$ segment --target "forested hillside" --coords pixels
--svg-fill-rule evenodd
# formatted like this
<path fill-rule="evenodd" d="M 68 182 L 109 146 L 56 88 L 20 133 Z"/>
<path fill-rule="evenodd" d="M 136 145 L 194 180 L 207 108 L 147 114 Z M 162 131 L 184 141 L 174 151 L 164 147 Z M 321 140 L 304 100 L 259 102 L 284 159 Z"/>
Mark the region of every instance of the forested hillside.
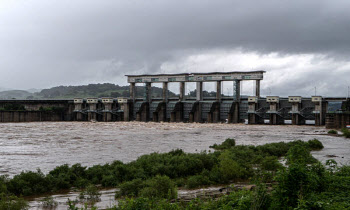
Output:
<path fill-rule="evenodd" d="M 21 90 L 7 90 L 5 91 L 1 91 L 0 94 L 0 99 L 26 99 L 27 97 L 32 95 L 33 94 L 27 91 Z"/>
<path fill-rule="evenodd" d="M 121 97 L 129 97 L 129 86 L 121 86 L 109 83 L 105 83 L 103 84 L 93 84 L 77 86 L 60 86 L 47 89 L 44 89 L 39 92 L 33 93 L 26 91 L 21 90 L 11 91 L 4 91 L 0 92 L 0 99 L 72 99 L 78 97 L 86 98 L 89 97 L 114 97 L 112 98 Z M 152 87 L 152 97 L 161 97 L 162 93 L 162 88 L 156 87 Z M 136 97 L 144 97 L 144 87 L 140 86 L 136 86 Z M 169 97 L 175 96 L 175 94 L 169 91 Z"/>

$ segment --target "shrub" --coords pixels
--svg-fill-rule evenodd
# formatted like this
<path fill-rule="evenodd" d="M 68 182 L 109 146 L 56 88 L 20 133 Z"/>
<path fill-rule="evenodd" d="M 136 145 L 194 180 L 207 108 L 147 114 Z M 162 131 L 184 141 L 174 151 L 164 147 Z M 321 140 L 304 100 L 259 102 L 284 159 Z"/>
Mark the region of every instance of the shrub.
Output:
<path fill-rule="evenodd" d="M 44 198 L 41 201 L 41 206 L 46 209 L 51 209 L 55 208 L 58 204 L 58 202 L 54 200 L 52 196 L 48 196 Z"/>
<path fill-rule="evenodd" d="M 330 130 L 329 129 L 328 134 L 337 134 L 339 133 L 335 130 Z"/>
<path fill-rule="evenodd" d="M 217 150 L 222 150 L 229 149 L 235 146 L 235 140 L 230 138 L 227 138 L 223 143 L 218 145 L 216 144 L 215 144 L 209 147 L 214 149 Z"/>
<path fill-rule="evenodd" d="M 127 196 L 138 196 L 140 190 L 145 187 L 145 186 L 144 182 L 140 179 L 133 179 L 135 180 L 125 182 L 119 185 L 120 191 L 118 192 L 116 192 L 116 197 Z"/>
<path fill-rule="evenodd" d="M 204 185 L 208 185 L 212 183 L 211 182 L 208 176 L 201 174 L 202 175 L 197 175 L 189 177 L 187 181 L 187 187 L 190 188 L 195 188 L 200 187 Z"/>
<path fill-rule="evenodd" d="M 151 198 L 162 198 L 173 199 L 177 198 L 177 191 L 174 183 L 169 177 L 165 176 L 157 176 L 153 178 L 145 181 L 145 185 L 146 187 L 141 190 L 140 193 L 141 196 Z"/>
<path fill-rule="evenodd" d="M 327 181 L 327 177 L 325 168 L 319 163 L 310 166 L 294 163 L 284 170 L 279 171 L 275 179 L 278 183 L 273 192 L 271 197 L 273 200 L 272 204 L 271 209 L 284 209 L 286 206 L 292 209 L 296 207 L 301 207 L 297 209 L 320 209 L 318 208 L 314 208 L 306 205 L 314 205 L 307 200 L 312 196 L 319 194 L 326 189 Z"/>
<path fill-rule="evenodd" d="M 8 183 L 7 188 L 10 192 L 18 196 L 19 195 L 27 196 L 37 194 L 44 193 L 50 191 L 50 187 L 48 182 L 46 178 L 45 180 L 45 175 L 39 170 L 36 172 L 28 171 L 26 172 L 22 172 L 18 175 L 14 176 Z"/>
<path fill-rule="evenodd" d="M 100 201 L 100 199 L 101 193 L 100 193 L 95 185 L 90 184 L 80 193 L 79 198 L 81 201 L 85 201 L 90 203 L 94 203 Z"/>
<path fill-rule="evenodd" d="M 323 144 L 317 139 L 314 139 L 310 140 L 306 143 L 308 143 L 308 147 L 312 150 L 320 150 L 324 148 Z"/>
<path fill-rule="evenodd" d="M 282 168 L 282 164 L 279 162 L 277 157 L 273 156 L 267 156 L 269 157 L 265 157 L 261 164 L 261 168 L 264 170 L 271 171 L 276 171 L 281 168 Z"/>
<path fill-rule="evenodd" d="M 181 208 L 180 204 L 176 203 L 171 203 L 164 199 L 154 199 L 139 197 L 141 198 L 127 198 L 123 200 L 118 201 L 118 206 L 113 206 L 115 207 L 110 208 L 110 210 L 118 210 L 116 209 L 125 210 L 152 210 L 159 209 L 174 210 L 178 210 L 183 209 L 185 208 Z"/>
<path fill-rule="evenodd" d="M 275 156 L 280 157 L 285 155 L 289 149 L 290 147 L 290 143 L 280 142 L 278 143 L 273 143 L 262 145 L 257 146 L 256 148 L 260 153 L 271 156 Z"/>
<path fill-rule="evenodd" d="M 219 165 L 219 169 L 221 173 L 224 180 L 227 181 L 235 179 L 237 179 L 243 176 L 243 171 L 242 173 L 243 168 L 241 168 L 237 161 L 233 160 L 230 156 L 230 155 L 229 151 L 225 151 L 225 152 L 221 154 L 219 158 L 220 160 Z"/>
<path fill-rule="evenodd" d="M 350 138 L 350 133 L 349 129 L 345 128 L 344 128 L 340 131 L 342 131 L 344 137 L 345 136 L 346 138 Z"/>
<path fill-rule="evenodd" d="M 1 175 L 0 178 L 0 195 L 3 194 L 7 194 L 8 192 L 7 188 L 7 184 L 9 180 L 8 176 L 4 175 Z"/>
<path fill-rule="evenodd" d="M 315 158 L 310 154 L 310 150 L 304 145 L 300 144 L 296 144 L 295 146 L 291 147 L 288 151 L 286 156 L 287 162 L 286 162 L 288 165 L 293 164 L 303 164 L 313 163 L 317 162 Z"/>
<path fill-rule="evenodd" d="M 29 207 L 28 202 L 21 198 L 19 198 L 15 196 L 10 196 L 2 194 L 0 198 L 0 209 L 16 210 L 24 210 L 29 209 Z"/>
<path fill-rule="evenodd" d="M 160 176 L 158 175 L 154 177 L 154 178 L 143 181 L 141 179 L 137 179 L 130 181 L 122 183 L 119 187 L 120 187 L 120 191 L 116 193 L 116 197 L 127 196 L 139 196 L 151 198 L 165 198 L 172 199 L 177 197 L 177 191 L 175 187 L 175 184 L 169 177 L 165 176 Z"/>

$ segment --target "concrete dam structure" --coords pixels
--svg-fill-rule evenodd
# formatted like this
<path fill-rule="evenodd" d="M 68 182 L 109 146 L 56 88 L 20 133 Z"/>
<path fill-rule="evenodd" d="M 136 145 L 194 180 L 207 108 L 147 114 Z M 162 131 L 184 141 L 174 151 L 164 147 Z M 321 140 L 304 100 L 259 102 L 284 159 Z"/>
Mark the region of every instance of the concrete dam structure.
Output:
<path fill-rule="evenodd" d="M 249 72 L 225 72 L 170 74 L 144 75 L 126 75 L 130 86 L 130 97 L 110 98 L 76 98 L 72 100 L 6 100 L 0 101 L 0 122 L 43 121 L 127 121 L 182 122 L 214 123 L 225 122 L 230 123 L 267 124 L 275 125 L 282 124 L 305 125 L 303 124 L 325 125 L 330 128 L 340 128 L 350 124 L 349 112 L 350 108 L 346 104 L 350 102 L 346 97 L 342 98 L 315 96 L 308 97 L 294 96 L 285 97 L 273 96 L 260 97 L 260 83 L 263 78 L 265 71 L 251 71 Z M 254 96 L 241 96 L 241 84 L 245 81 L 255 81 Z M 209 96 L 204 94 L 203 84 L 212 83 L 216 84 L 216 93 Z M 162 93 L 160 97 L 152 97 L 152 86 L 155 82 L 162 85 Z M 10 103 L 24 106 L 25 111 L 5 110 L 1 109 Z M 180 91 L 177 96 L 169 96 L 169 84 L 177 83 Z M 232 96 L 225 96 L 222 92 L 222 83 L 229 84 L 233 92 Z M 196 87 L 191 96 L 185 95 L 187 83 L 194 83 Z M 136 98 L 136 85 L 143 85 L 143 97 Z"/>

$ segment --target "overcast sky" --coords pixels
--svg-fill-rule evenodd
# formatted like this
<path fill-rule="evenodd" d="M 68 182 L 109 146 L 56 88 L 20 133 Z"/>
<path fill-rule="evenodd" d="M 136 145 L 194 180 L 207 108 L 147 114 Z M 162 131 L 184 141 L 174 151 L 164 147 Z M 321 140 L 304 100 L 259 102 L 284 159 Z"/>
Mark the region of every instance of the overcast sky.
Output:
<path fill-rule="evenodd" d="M 309 96 L 314 94 L 316 86 L 317 95 L 338 96 L 347 96 L 350 83 L 350 0 L 344 0 L 292 0 L 258 0 L 254 1 L 216 0 L 98 0 L 0 0 L 0 88 L 16 89 L 45 88 L 61 85 L 75 85 L 107 82 L 126 85 L 125 74 L 233 71 L 267 70 L 262 84 L 262 95 L 298 95 Z M 251 83 L 243 84 L 243 91 L 252 91 Z"/>

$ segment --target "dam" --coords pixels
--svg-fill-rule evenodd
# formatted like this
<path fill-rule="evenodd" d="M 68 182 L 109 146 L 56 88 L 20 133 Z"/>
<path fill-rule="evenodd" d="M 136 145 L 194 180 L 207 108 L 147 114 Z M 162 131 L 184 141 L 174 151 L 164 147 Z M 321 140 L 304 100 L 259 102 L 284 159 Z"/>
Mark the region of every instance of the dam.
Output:
<path fill-rule="evenodd" d="M 109 97 L 95 98 L 77 98 L 69 100 L 0 100 L 0 122 L 58 121 L 101 121 L 105 122 L 116 121 L 168 122 L 227 123 L 269 124 L 274 125 L 290 124 L 297 125 L 312 124 L 318 126 L 325 125 L 329 128 L 342 128 L 350 124 L 350 100 L 345 97 L 333 97 L 311 96 L 307 97 L 297 96 L 282 97 L 278 96 L 260 97 L 260 83 L 264 76 L 265 71 L 252 71 L 238 72 L 229 72 L 195 73 L 143 75 L 126 75 L 130 88 L 130 97 L 113 98 Z M 253 81 L 255 85 L 253 96 L 241 95 L 241 86 L 244 81 Z M 215 95 L 206 95 L 202 85 L 207 83 L 214 83 L 216 87 Z M 153 84 L 162 84 L 162 93 L 160 97 L 152 97 L 152 88 Z M 168 88 L 170 84 L 177 84 L 179 88 L 178 95 L 170 97 Z M 222 94 L 223 83 L 229 84 L 233 94 L 229 96 Z M 194 94 L 189 96 L 185 94 L 187 83 L 195 84 Z M 136 98 L 136 85 L 143 85 L 143 97 Z M 15 110 L 3 109 L 7 106 L 22 107 L 24 110 Z"/>

